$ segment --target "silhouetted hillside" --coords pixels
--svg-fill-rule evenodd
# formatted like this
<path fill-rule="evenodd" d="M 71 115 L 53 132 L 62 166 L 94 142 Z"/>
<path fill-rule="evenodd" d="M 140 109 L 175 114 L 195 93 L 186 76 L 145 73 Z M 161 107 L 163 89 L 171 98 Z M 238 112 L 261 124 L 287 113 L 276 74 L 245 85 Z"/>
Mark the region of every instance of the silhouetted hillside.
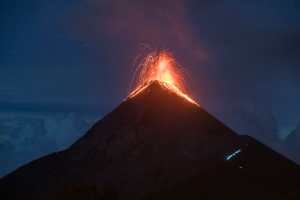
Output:
<path fill-rule="evenodd" d="M 67 150 L 41 158 L 22 167 L 0 180 L 0 193 L 8 199 L 103 199 L 266 199 L 300 199 L 300 170 L 299 166 L 248 136 L 239 136 L 200 107 L 186 100 L 164 87 L 159 82 L 155 81 L 139 94 L 122 102 L 120 106 L 97 123 L 80 139 Z"/>

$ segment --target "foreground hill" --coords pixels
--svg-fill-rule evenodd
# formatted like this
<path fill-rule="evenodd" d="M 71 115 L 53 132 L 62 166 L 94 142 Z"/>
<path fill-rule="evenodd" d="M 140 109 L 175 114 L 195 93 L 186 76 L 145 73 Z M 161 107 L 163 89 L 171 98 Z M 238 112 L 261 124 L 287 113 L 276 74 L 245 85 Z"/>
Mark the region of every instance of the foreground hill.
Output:
<path fill-rule="evenodd" d="M 0 194 L 7 199 L 116 199 L 248 199 L 300 199 L 300 170 L 299 166 L 248 136 L 240 136 L 224 125 L 200 107 L 177 95 L 165 87 L 159 81 L 155 81 L 139 94 L 126 100 L 112 112 L 98 122 L 80 139 L 65 151 L 49 155 L 32 162 L 18 169 L 0 180 Z"/>

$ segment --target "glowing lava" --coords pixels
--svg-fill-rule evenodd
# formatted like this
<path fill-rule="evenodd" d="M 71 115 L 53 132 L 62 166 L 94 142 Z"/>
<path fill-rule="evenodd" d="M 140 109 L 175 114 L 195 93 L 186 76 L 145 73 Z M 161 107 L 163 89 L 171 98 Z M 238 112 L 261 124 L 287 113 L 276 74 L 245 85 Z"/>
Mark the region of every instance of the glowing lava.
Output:
<path fill-rule="evenodd" d="M 192 103 L 197 105 L 199 104 L 186 94 L 186 90 L 184 84 L 184 79 L 182 74 L 179 69 L 179 67 L 174 58 L 168 52 L 164 51 L 160 51 L 158 52 L 154 52 L 145 57 L 141 64 L 139 66 L 138 73 L 135 81 L 136 85 L 135 89 L 129 94 L 128 98 L 132 98 L 148 87 L 153 81 L 158 81 L 163 87 L 168 89 Z"/>

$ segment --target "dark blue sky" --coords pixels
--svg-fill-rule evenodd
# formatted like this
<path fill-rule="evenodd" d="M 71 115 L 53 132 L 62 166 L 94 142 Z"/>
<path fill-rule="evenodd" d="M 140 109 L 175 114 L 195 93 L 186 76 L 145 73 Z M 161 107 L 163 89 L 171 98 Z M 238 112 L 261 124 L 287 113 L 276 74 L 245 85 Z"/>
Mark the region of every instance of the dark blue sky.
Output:
<path fill-rule="evenodd" d="M 104 113 L 114 108 L 127 94 L 134 69 L 134 59 L 148 50 L 146 47 L 155 48 L 165 48 L 170 50 L 189 74 L 190 86 L 193 94 L 204 107 L 232 127 L 242 131 L 257 131 L 257 126 L 261 126 L 264 131 L 284 135 L 294 128 L 300 120 L 300 55 L 300 3 L 296 0 L 243 1 L 233 0 L 222 1 L 216 0 L 191 1 L 175 0 L 160 1 L 82 0 L 69 1 L 57 0 L 29 0 L 25 1 L 1 1 L 0 64 L 0 109 L 83 110 Z M 243 117 L 249 119 L 249 112 L 255 123 L 239 122 Z"/>

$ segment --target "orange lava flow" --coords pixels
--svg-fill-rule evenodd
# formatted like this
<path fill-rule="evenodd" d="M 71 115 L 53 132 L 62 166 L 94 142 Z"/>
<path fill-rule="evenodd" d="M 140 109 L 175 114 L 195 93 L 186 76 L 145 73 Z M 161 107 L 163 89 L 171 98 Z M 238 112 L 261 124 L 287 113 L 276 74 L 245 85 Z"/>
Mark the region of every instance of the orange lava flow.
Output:
<path fill-rule="evenodd" d="M 129 94 L 128 98 L 132 98 L 141 92 L 149 86 L 153 81 L 157 81 L 164 87 L 168 89 L 192 103 L 198 105 L 198 103 L 192 99 L 189 95 L 187 95 L 185 91 L 184 80 L 183 76 L 179 69 L 178 65 L 173 57 L 168 52 L 164 51 L 157 52 L 151 53 L 147 56 L 145 58 L 139 67 L 139 72 L 137 76 L 136 85 L 135 89 Z"/>

